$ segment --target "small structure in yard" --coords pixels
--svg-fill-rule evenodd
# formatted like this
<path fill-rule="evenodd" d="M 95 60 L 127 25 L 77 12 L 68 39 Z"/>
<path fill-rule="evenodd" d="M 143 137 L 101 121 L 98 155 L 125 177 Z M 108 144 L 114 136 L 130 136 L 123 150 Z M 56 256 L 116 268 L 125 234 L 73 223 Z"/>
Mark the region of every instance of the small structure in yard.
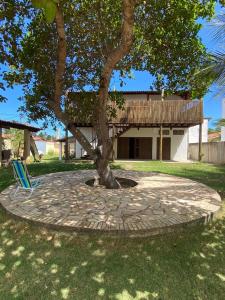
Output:
<path fill-rule="evenodd" d="M 76 140 L 73 136 L 67 137 L 66 136 L 62 138 L 57 140 L 58 143 L 59 141 L 59 160 L 62 160 L 63 158 L 68 159 L 71 157 L 75 158 L 76 156 Z"/>
<path fill-rule="evenodd" d="M 42 129 L 29 125 L 30 124 L 25 124 L 13 121 L 0 120 L 0 167 L 2 164 L 4 158 L 5 160 L 5 155 L 3 151 L 3 134 L 2 129 L 8 129 L 13 128 L 21 130 L 25 131 L 24 132 L 24 145 L 23 158 L 25 161 L 30 154 L 31 151 L 35 159 L 39 159 L 39 155 L 34 141 L 32 137 L 32 132 L 36 133 L 37 132 Z"/>

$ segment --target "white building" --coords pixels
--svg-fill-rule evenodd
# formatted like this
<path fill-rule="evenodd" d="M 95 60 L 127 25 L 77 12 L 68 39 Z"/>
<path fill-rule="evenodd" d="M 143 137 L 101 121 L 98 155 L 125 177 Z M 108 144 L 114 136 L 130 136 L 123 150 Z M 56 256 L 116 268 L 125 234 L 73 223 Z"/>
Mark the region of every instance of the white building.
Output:
<path fill-rule="evenodd" d="M 33 136 L 33 138 L 34 140 L 39 154 L 45 155 L 48 154 L 56 154 L 56 156 L 59 152 L 59 142 L 55 141 L 47 140 L 39 136 Z"/>
<path fill-rule="evenodd" d="M 225 119 L 225 99 L 222 99 L 222 118 Z M 221 141 L 225 141 L 225 127 L 221 127 Z"/>
<path fill-rule="evenodd" d="M 196 143 L 200 142 L 199 141 L 199 125 L 195 125 L 197 126 L 193 126 L 188 129 L 188 140 L 189 144 Z M 210 118 L 204 118 L 202 126 L 202 143 L 204 143 L 208 142 L 208 120 L 209 122 Z"/>
<path fill-rule="evenodd" d="M 199 141 L 199 124 L 203 122 L 202 129 L 202 141 L 207 143 L 208 135 L 208 119 L 202 119 L 203 112 L 201 101 L 197 100 L 193 101 L 189 98 L 187 93 L 171 95 L 167 97 L 162 101 L 160 93 L 143 91 L 135 92 L 122 92 L 125 99 L 125 110 L 117 112 L 117 117 L 110 125 L 110 136 L 112 136 L 112 132 L 116 130 L 114 142 L 114 159 L 139 159 L 156 160 L 160 158 L 160 141 L 162 140 L 162 160 L 184 161 L 188 161 L 188 143 L 195 143 Z M 80 127 L 79 124 L 76 124 L 86 137 L 91 144 L 96 145 L 96 138 L 94 130 L 90 124 Z M 87 153 L 76 140 L 76 158 L 81 158 Z M 162 126 L 162 139 L 160 139 L 160 126 Z"/>

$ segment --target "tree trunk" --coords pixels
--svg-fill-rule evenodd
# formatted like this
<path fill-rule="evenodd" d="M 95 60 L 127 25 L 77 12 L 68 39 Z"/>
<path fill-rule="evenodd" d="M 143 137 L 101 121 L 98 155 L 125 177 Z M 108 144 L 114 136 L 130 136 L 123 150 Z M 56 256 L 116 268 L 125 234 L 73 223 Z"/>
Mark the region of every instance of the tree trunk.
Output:
<path fill-rule="evenodd" d="M 111 169 L 110 168 L 108 159 L 103 157 L 99 148 L 97 148 L 96 151 L 96 160 L 95 158 L 96 169 L 98 173 L 99 177 L 99 183 L 100 185 L 104 185 L 106 188 L 113 189 L 117 189 L 121 187 L 119 183 L 114 176 Z"/>
<path fill-rule="evenodd" d="M 95 123 L 95 127 L 98 141 L 98 145 L 96 153 L 96 160 L 95 160 L 97 171 L 99 175 L 100 179 L 100 183 L 104 185 L 108 188 L 120 188 L 120 185 L 114 176 L 110 169 L 109 162 L 110 155 L 112 154 L 113 148 L 112 138 L 109 137 L 108 119 L 107 114 L 108 92 L 111 77 L 113 71 L 117 64 L 124 56 L 128 54 L 132 45 L 133 39 L 134 14 L 135 0 L 123 0 L 123 18 L 121 32 L 121 36 L 119 44 L 116 48 L 111 50 L 111 52 L 107 58 L 105 63 L 103 69 L 100 80 L 99 90 L 98 101 L 96 108 Z"/>
<path fill-rule="evenodd" d="M 88 142 L 85 136 L 74 126 L 73 121 L 69 119 L 68 115 L 61 110 L 61 99 L 63 87 L 66 63 L 66 41 L 64 21 L 62 10 L 59 3 L 57 6 L 56 19 L 55 17 L 58 39 L 57 62 L 55 76 L 55 88 L 54 99 L 53 101 L 49 100 L 49 104 L 58 119 L 64 123 L 82 146 L 87 152 L 87 153 L 93 157 L 96 164 L 96 168 L 100 178 L 100 183 L 104 185 L 108 188 L 120 188 L 120 186 L 110 169 L 109 162 L 109 158 L 113 149 L 112 140 L 109 136 L 107 113 L 108 91 L 111 76 L 116 65 L 125 55 L 129 53 L 133 40 L 134 10 L 136 0 L 123 0 L 123 16 L 121 32 L 121 36 L 117 47 L 111 50 L 111 52 L 105 62 L 100 79 L 98 103 L 97 102 L 95 117 L 95 126 L 98 142 L 97 150 L 93 151 L 92 145 Z"/>

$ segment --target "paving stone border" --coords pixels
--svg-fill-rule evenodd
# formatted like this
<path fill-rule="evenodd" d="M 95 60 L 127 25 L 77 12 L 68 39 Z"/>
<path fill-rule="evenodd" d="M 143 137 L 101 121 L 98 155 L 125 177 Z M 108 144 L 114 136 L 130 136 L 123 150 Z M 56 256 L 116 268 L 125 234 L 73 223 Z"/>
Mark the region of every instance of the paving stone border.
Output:
<path fill-rule="evenodd" d="M 117 170 L 113 171 L 117 177 L 125 177 L 136 181 L 138 185 L 134 187 L 117 190 L 111 190 L 100 187 L 91 187 L 85 184 L 87 180 L 92 178 L 97 175 L 95 170 L 80 170 L 82 171 L 63 172 L 48 174 L 42 177 L 43 184 L 39 188 L 35 190 L 30 198 L 27 197 L 28 193 L 21 191 L 16 198 L 13 196 L 16 186 L 13 185 L 3 191 L 0 195 L 0 204 L 11 214 L 20 218 L 57 229 L 68 229 L 81 232 L 103 232 L 109 234 L 136 236 L 147 236 L 161 234 L 198 223 L 206 223 L 212 219 L 221 206 L 221 198 L 217 192 L 205 185 L 191 180 L 174 176 L 158 173 Z"/>

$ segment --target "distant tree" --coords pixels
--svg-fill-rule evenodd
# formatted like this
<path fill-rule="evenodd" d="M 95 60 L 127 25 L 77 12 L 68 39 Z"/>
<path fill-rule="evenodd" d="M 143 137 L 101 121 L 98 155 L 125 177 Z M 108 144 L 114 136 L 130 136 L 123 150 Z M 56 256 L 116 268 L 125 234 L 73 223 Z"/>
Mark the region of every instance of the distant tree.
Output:
<path fill-rule="evenodd" d="M 39 132 L 38 134 L 37 132 L 37 136 L 38 136 L 44 139 L 46 136 L 47 135 L 43 132 Z"/>
<path fill-rule="evenodd" d="M 52 140 L 54 138 L 50 135 L 47 135 L 46 138 L 48 140 Z"/>
<path fill-rule="evenodd" d="M 20 130 L 12 128 L 11 129 L 7 129 L 6 128 L 5 133 L 10 135 L 10 138 L 12 150 L 14 157 L 18 158 L 22 155 L 21 151 L 22 152 L 24 145 L 24 134 L 23 130 Z"/>
<path fill-rule="evenodd" d="M 10 70 L 3 72 L 3 76 L 9 87 L 17 83 L 23 84 L 24 92 L 24 109 L 32 119 L 50 120 L 54 125 L 57 119 L 68 127 L 71 133 L 87 152 L 95 161 L 101 184 L 113 189 L 120 187 L 109 166 L 109 158 L 113 148 L 112 141 L 109 136 L 108 124 L 110 118 L 123 104 L 123 99 L 117 95 L 109 95 L 110 81 L 114 73 L 118 70 L 120 82 L 123 86 L 124 77 L 131 74 L 132 70 L 149 71 L 155 78 L 154 86 L 172 92 L 176 90 L 191 90 L 194 96 L 203 96 L 210 82 L 194 78 L 195 71 L 201 68 L 207 54 L 204 46 L 198 36 L 201 25 L 197 21 L 201 18 L 209 18 L 213 15 L 215 0 L 184 0 L 180 1 L 168 0 L 150 0 L 146 1 L 130 0 L 91 0 L 32 0 L 33 4 L 26 0 L 6 0 L 0 3 L 0 24 L 3 29 L 0 40 L 0 61 L 8 65 Z M 74 124 L 74 120 L 84 116 L 89 118 L 96 130 L 98 143 L 97 148 L 93 149 L 91 145 L 79 129 Z M 69 96 L 72 91 L 86 91 L 88 87 L 94 92 L 89 100 L 85 95 L 71 100 Z M 111 102 L 116 105 L 112 110 Z M 47 22 L 43 17 L 43 11 Z"/>
<path fill-rule="evenodd" d="M 216 127 L 216 131 L 221 131 L 221 127 L 225 127 L 225 119 L 222 118 L 218 120 L 215 122 Z"/>
<path fill-rule="evenodd" d="M 208 133 L 212 133 L 216 131 L 216 129 L 214 128 L 208 128 Z"/>

